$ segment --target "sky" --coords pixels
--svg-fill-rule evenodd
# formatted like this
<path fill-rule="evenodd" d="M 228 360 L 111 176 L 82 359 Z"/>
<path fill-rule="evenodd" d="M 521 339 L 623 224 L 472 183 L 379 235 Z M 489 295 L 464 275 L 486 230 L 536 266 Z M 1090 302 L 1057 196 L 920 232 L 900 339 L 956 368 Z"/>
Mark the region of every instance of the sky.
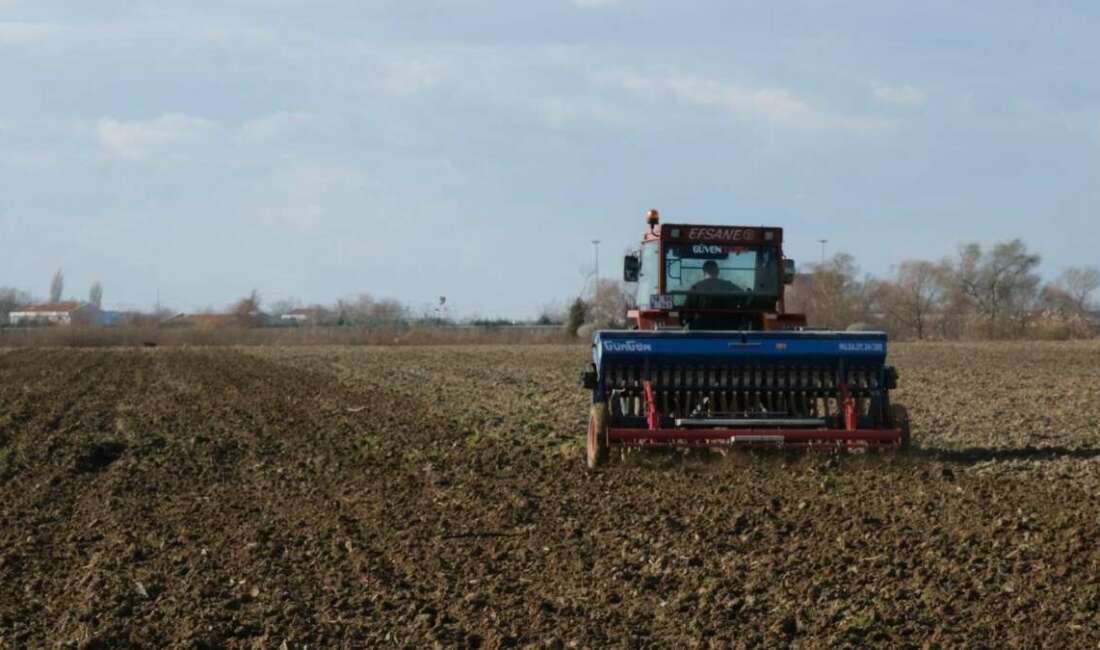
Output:
<path fill-rule="evenodd" d="M 287 299 L 324 303 L 363 292 L 426 309 L 444 295 L 453 314 L 522 318 L 583 291 L 599 239 L 602 277 L 619 276 L 622 253 L 638 242 L 647 208 L 658 208 L 667 222 L 784 226 L 788 256 L 812 263 L 826 251 L 853 253 L 864 272 L 887 275 L 900 260 L 950 256 L 964 240 L 988 244 L 1018 237 L 1043 256 L 1043 274 L 1051 278 L 1067 265 L 1100 264 L 1100 4 L 1094 2 L 790 0 L 786 2 L 615 0 L 257 0 L 115 1 L 0 0 L 0 283 L 46 295 L 53 271 L 64 268 L 68 294 L 84 298 L 92 282 L 103 282 L 108 308 L 150 308 L 156 301 L 182 311 L 224 306 L 255 288 L 270 302 Z"/>

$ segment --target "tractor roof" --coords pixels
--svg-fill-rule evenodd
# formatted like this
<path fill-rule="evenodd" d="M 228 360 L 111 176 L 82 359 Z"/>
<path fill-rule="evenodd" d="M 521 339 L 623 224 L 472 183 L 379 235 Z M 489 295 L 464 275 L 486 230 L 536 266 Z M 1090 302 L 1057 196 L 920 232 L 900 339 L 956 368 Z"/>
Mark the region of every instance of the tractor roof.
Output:
<path fill-rule="evenodd" d="M 743 226 L 687 224 L 668 224 L 658 225 L 651 234 L 647 233 L 646 239 L 659 239 L 663 241 L 690 243 L 711 243 L 778 246 L 782 243 L 783 228 L 761 226 L 757 227 Z"/>

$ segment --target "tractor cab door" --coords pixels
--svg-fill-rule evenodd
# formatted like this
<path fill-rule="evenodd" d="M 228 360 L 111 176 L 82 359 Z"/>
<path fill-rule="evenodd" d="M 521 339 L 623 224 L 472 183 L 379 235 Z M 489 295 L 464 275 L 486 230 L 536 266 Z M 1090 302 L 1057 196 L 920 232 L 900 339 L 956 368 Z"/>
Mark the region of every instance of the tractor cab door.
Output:
<path fill-rule="evenodd" d="M 640 254 L 634 258 L 637 262 L 637 267 L 635 303 L 639 309 L 651 309 L 658 308 L 660 289 L 659 280 L 662 267 L 660 261 L 658 241 L 649 241 L 643 243 Z"/>

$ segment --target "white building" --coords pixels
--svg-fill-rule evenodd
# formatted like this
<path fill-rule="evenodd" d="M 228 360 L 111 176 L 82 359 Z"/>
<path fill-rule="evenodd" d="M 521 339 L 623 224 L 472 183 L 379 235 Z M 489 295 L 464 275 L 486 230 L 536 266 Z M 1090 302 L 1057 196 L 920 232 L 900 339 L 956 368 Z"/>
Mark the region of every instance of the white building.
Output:
<path fill-rule="evenodd" d="M 69 325 L 89 320 L 94 311 L 93 306 L 74 302 L 62 302 L 58 303 L 47 303 L 21 308 L 9 314 L 9 323 L 13 326 L 56 325 Z"/>
<path fill-rule="evenodd" d="M 323 314 L 322 310 L 315 308 L 299 308 L 282 315 L 280 319 L 285 324 L 310 325 L 317 325 L 322 319 Z"/>

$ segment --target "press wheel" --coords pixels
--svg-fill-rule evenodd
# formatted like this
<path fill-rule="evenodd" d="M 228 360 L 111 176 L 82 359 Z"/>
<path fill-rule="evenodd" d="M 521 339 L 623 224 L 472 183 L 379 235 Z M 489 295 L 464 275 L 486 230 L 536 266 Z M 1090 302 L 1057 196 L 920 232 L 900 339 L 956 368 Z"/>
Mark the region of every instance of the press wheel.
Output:
<path fill-rule="evenodd" d="M 909 415 L 906 407 L 899 404 L 895 404 L 890 407 L 891 422 L 893 426 L 900 430 L 900 438 L 899 449 L 904 452 L 910 450 L 911 446 L 911 429 Z"/>

